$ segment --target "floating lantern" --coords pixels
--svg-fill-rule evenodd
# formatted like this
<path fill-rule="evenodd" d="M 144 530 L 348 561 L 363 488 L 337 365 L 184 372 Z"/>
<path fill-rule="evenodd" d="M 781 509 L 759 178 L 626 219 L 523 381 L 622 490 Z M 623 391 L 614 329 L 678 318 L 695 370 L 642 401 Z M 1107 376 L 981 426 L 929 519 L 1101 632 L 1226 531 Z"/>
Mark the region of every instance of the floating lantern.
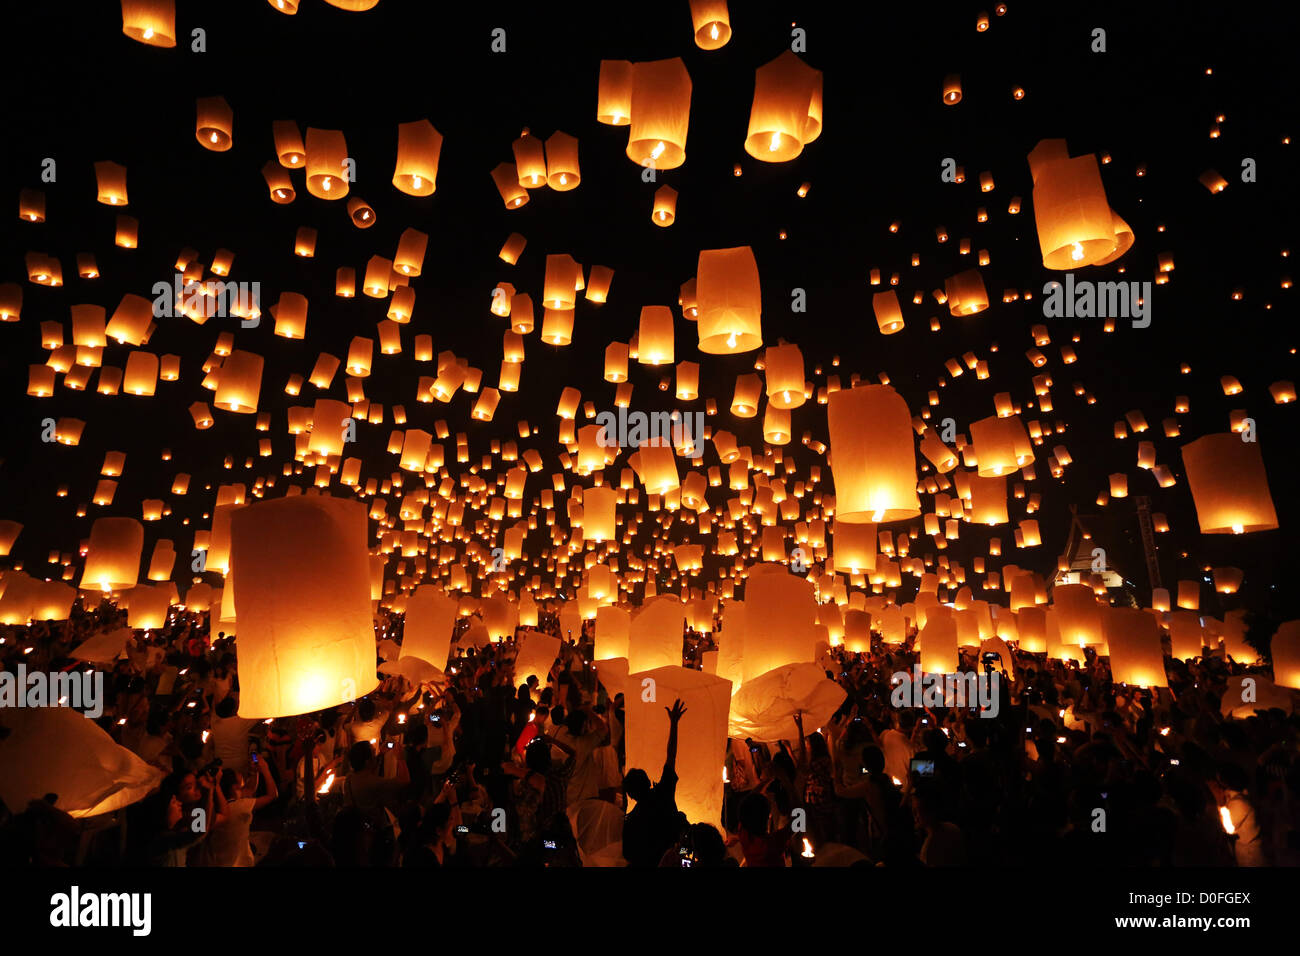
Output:
<path fill-rule="evenodd" d="M 688 132 L 692 86 L 690 77 L 681 58 L 673 58 L 633 64 L 630 104 L 631 121 L 626 155 L 636 164 L 660 170 L 677 169 L 685 160 L 685 147 Z"/>
<path fill-rule="evenodd" d="M 399 124 L 396 162 L 392 182 L 393 186 L 401 192 L 412 196 L 421 197 L 432 195 L 435 190 L 442 143 L 442 136 L 426 118 Z"/>
<path fill-rule="evenodd" d="M 904 400 L 892 387 L 885 385 L 867 385 L 831 393 L 828 409 L 832 469 L 835 477 L 837 520 L 847 523 L 880 523 L 917 517 L 921 512 L 916 490 L 915 454 L 911 434 L 911 417 Z"/>
<path fill-rule="evenodd" d="M 1195 504 L 1201 532 L 1205 534 L 1237 534 L 1271 530 L 1279 527 L 1258 442 L 1243 442 L 1240 435 L 1230 432 L 1206 435 L 1182 447 L 1183 460 Z"/>
<path fill-rule="evenodd" d="M 363 697 L 377 687 L 374 629 L 372 625 L 366 511 L 363 503 L 314 495 L 300 495 L 253 503 L 231 514 L 231 568 L 239 630 L 238 661 L 241 674 L 240 717 L 260 718 L 294 716 L 333 707 Z"/>

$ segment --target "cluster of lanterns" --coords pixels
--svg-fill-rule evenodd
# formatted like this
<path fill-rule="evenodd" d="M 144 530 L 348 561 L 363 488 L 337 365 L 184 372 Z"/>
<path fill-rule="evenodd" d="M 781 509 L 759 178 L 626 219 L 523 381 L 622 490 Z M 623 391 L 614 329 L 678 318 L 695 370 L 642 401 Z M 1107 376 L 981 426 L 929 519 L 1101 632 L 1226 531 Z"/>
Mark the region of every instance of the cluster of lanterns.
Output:
<path fill-rule="evenodd" d="M 580 292 L 592 308 L 610 300 L 614 270 L 547 251 L 542 286 L 527 293 L 502 280 L 488 292 L 483 323 L 502 325 L 501 354 L 472 358 L 434 350 L 430 334 L 414 335 L 410 355 L 429 370 L 404 384 L 410 404 L 385 407 L 366 398 L 365 383 L 407 350 L 428 235 L 409 227 L 394 248 L 375 250 L 361 274 L 362 296 L 387 303 L 374 335 L 355 335 L 344 356 L 307 350 L 309 301 L 286 289 L 269 309 L 276 336 L 302 345 L 309 376 L 290 375 L 283 413 L 264 357 L 224 331 L 196 377 L 181 378 L 179 357 L 149 351 L 156 315 L 148 298 L 128 292 L 115 307 L 73 304 L 69 320 L 41 323 L 46 360 L 30 366 L 27 395 L 39 402 L 63 386 L 131 396 L 184 401 L 196 430 L 229 413 L 243 419 L 268 469 L 251 483 L 207 483 L 200 503 L 187 474 L 176 473 L 171 498 L 185 498 L 191 542 L 154 537 L 145 568 L 146 526 L 179 508 L 161 497 L 126 503 L 114 493 L 127 462 L 109 451 L 93 504 L 138 517 L 97 516 L 76 556 L 52 552 L 63 581 L 40 580 L 14 561 L 0 583 L 0 621 L 65 620 L 79 591 L 83 605 L 108 597 L 128 607 L 130 627 L 158 628 L 181 602 L 238 632 L 242 715 L 260 718 L 311 712 L 366 695 L 376 686 L 374 615 L 379 607 L 406 616 L 400 659 L 447 666 L 458 621 L 475 618 L 461 643 L 508 639 L 524 628 L 520 659 L 545 672 L 558 646 L 535 630 L 540 610 L 557 611 L 568 637 L 593 621 L 598 676 L 611 694 L 628 689 L 628 764 L 650 766 L 662 757 L 664 719 L 639 689 L 686 701 L 693 729 L 683 738 L 678 804 L 694 819 L 717 820 L 726 735 L 788 737 L 793 712 L 824 722 L 844 699 L 820 666 L 831 647 L 914 642 L 924 671 L 952 672 L 962 651 L 1004 647 L 1080 661 L 1085 647 L 1109 657 L 1116 681 L 1146 687 L 1165 685 L 1164 659 L 1215 651 L 1250 657 L 1240 617 L 1200 615 L 1197 583 L 1178 587 L 1177 611 L 1158 588 L 1149 608 L 1114 608 L 1099 581 L 1002 561 L 1003 538 L 989 540 L 987 554 L 957 560 L 965 526 L 1001 529 L 1027 563 L 1041 543 L 1038 488 L 1072 465 L 1055 421 L 1048 331 L 1036 326 L 1020 383 L 1000 377 L 989 415 L 969 422 L 968 436 L 935 429 L 940 396 L 915 409 L 882 373 L 876 383 L 807 362 L 799 344 L 764 339 L 759 262 L 751 245 L 702 250 L 675 303 L 636 303 L 636 331 L 607 345 L 600 374 L 619 409 L 629 408 L 635 373 L 729 427 L 762 434 L 752 445 L 718 424 L 690 430 L 681 418 L 630 446 L 604 441 L 595 402 L 571 385 L 557 399 L 553 448 L 536 422 L 520 420 L 513 438 L 484 441 L 473 429 L 495 420 L 521 386 L 532 334 L 553 349 L 572 343 Z M 1109 205 L 1096 155 L 1070 156 L 1064 140 L 1042 140 L 1028 156 L 1036 228 L 1044 269 L 1073 270 L 1115 263 L 1135 246 L 1135 232 Z M 1172 494 L 1191 494 L 1202 534 L 1250 535 L 1279 527 L 1259 444 L 1229 429 L 1181 442 L 1185 492 L 1151 441 L 1142 441 L 1136 464 Z M 598 122 L 628 128 L 627 159 L 666 172 L 685 164 L 693 82 L 681 56 L 644 62 L 601 60 L 596 78 Z M 744 152 L 767 164 L 795 162 L 823 131 L 822 75 L 789 50 L 757 69 Z M 273 204 L 299 202 L 295 176 L 314 199 L 346 202 L 351 225 L 368 230 L 377 210 L 353 193 L 345 132 L 277 121 L 269 132 L 275 155 L 261 168 Z M 526 131 L 491 176 L 508 211 L 542 185 L 566 193 L 582 184 L 577 138 L 560 130 L 543 139 Z M 412 198 L 435 195 L 443 136 L 423 118 L 398 126 L 391 188 Z M 123 32 L 146 45 L 175 45 L 175 10 L 170 0 L 122 0 Z M 934 298 L 960 319 L 991 308 L 983 273 L 975 265 L 945 278 Z M 207 151 L 232 152 L 235 113 L 224 97 L 198 100 L 194 140 Z M 704 51 L 726 46 L 733 32 L 725 0 L 691 0 L 694 41 Z M 217 298 L 236 256 L 220 249 L 207 266 L 189 249 L 176 266 L 202 297 Z M 917 332 L 907 323 L 896 277 L 871 299 L 879 335 Z M 1300 642 L 1291 621 L 1273 642 L 1277 683 L 1300 688 Z M 389 466 L 349 456 L 350 431 L 389 423 Z M 95 163 L 98 203 L 131 206 L 125 166 Z M 681 666 L 684 629 L 715 635 L 701 672 Z M 989 380 L 989 350 L 946 360 L 942 386 L 969 371 Z M 27 257 L 28 282 L 58 288 L 63 266 L 35 251 Z M 171 583 L 187 544 L 203 557 L 209 582 Z M 22 284 L 0 284 L 0 320 L 23 321 Z M 651 222 L 672 225 L 679 197 L 666 183 L 656 190 Z M 24 223 L 46 222 L 44 195 L 25 189 L 18 205 Z M 56 442 L 73 446 L 96 431 L 77 419 L 59 420 Z M 499 262 L 514 268 L 530 243 L 514 231 L 500 247 Z M 1243 574 L 1227 566 L 1214 571 L 1217 593 L 1237 594 Z M 337 266 L 336 297 L 356 297 L 357 270 Z M 1142 476 L 1112 475 L 1103 500 L 1123 498 Z M 0 520 L 0 555 L 11 555 L 23 526 Z M 181 296 L 180 318 L 204 325 L 211 309 Z M 120 216 L 115 243 L 134 248 L 139 223 Z M 726 382 L 715 357 L 740 357 L 751 366 Z M 315 259 L 317 231 L 303 226 L 294 252 Z M 1295 402 L 1294 385 L 1279 381 L 1269 389 L 1276 404 Z M 1147 431 L 1145 415 L 1133 411 L 1120 438 Z M 961 102 L 959 78 L 944 82 L 944 105 Z M 331 1 L 338 8 L 363 12 L 379 0 Z M 462 432 L 448 419 L 453 401 L 464 407 Z M 1060 347 L 1062 367 L 1075 363 L 1074 343 Z M 679 336 L 680 321 L 696 324 L 695 341 Z M 499 370 L 494 388 L 473 361 Z M 282 13 L 297 13 L 295 0 L 271 0 Z M 98 276 L 88 255 L 78 276 Z M 306 385 L 320 394 L 294 405 Z"/>

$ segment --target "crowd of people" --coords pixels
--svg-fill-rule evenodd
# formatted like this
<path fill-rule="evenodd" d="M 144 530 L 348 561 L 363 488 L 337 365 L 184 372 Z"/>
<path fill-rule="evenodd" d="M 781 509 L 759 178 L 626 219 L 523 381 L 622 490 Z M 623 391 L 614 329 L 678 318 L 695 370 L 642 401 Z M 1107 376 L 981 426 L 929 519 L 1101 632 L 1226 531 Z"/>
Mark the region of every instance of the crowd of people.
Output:
<path fill-rule="evenodd" d="M 107 701 L 98 722 L 116 741 L 164 774 L 157 790 L 93 828 L 61 811 L 56 793 L 23 807 L 0 807 L 0 860 L 11 865 L 288 866 L 729 866 L 882 865 L 891 867 L 973 865 L 1259 866 L 1300 864 L 1300 716 L 1277 709 L 1229 718 L 1221 705 L 1229 676 L 1245 669 L 1218 656 L 1170 664 L 1170 687 L 1147 692 L 1112 683 L 1106 661 L 1091 654 L 1083 665 L 1016 652 L 1009 662 L 964 657 L 966 668 L 997 672 L 997 707 L 897 707 L 891 700 L 891 683 L 916 660 L 909 647 L 876 645 L 867 653 L 832 648 L 822 661 L 847 698 L 823 727 L 792 719 L 789 738 L 773 744 L 732 738 L 727 743 L 723 829 L 687 817 L 677 808 L 677 728 L 687 709 L 678 701 L 663 707 L 669 739 L 662 766 L 626 766 L 624 695 L 606 691 L 592 665 L 592 634 L 560 635 L 558 617 L 543 612 L 538 628 L 561 638 L 561 654 L 548 674 L 516 674 L 512 641 L 453 649 L 443 680 L 417 685 L 393 675 L 361 700 L 309 716 L 261 721 L 241 718 L 234 635 L 209 632 L 205 614 L 177 611 L 166 629 L 135 634 L 106 674 Z M 89 667 L 69 655 L 91 633 L 122 625 L 121 613 L 106 604 L 63 623 L 3 629 L 0 667 L 55 670 Z M 683 658 L 689 667 L 711 646 L 710 636 L 687 632 Z M 387 633 L 400 636 L 400 619 L 385 620 Z"/>

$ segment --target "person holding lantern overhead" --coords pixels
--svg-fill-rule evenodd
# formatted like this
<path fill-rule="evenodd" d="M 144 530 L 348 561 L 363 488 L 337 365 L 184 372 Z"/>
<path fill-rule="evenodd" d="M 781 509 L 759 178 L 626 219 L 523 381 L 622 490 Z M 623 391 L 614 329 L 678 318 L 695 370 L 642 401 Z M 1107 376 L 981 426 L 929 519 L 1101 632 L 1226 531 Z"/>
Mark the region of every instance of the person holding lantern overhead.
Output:
<path fill-rule="evenodd" d="M 630 768 L 623 780 L 624 794 L 636 804 L 625 818 L 623 829 L 623 854 L 630 867 L 657 867 L 666 851 L 673 845 L 686 821 L 676 806 L 678 724 L 687 710 L 678 698 L 670 708 L 665 707 L 670 723 L 666 757 L 659 781 L 652 786 L 647 773 L 639 768 Z"/>

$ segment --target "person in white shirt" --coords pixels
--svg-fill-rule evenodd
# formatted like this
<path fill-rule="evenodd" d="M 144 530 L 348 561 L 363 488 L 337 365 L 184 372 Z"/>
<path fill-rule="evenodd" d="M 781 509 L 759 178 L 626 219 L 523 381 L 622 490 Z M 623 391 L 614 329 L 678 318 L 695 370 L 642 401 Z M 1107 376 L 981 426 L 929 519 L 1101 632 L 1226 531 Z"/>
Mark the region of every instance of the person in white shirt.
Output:
<path fill-rule="evenodd" d="M 249 769 L 249 734 L 257 724 L 256 720 L 237 717 L 237 699 L 233 694 L 224 698 L 216 707 L 211 718 L 210 740 L 213 756 L 222 760 L 223 768 L 243 772 Z"/>
<path fill-rule="evenodd" d="M 206 844 L 209 865 L 225 867 L 251 867 L 255 863 L 249 840 L 253 814 L 278 798 L 278 790 L 266 764 L 257 754 L 251 761 L 266 788 L 262 796 L 256 796 L 257 779 L 248 780 L 242 773 L 226 769 L 222 775 L 221 786 L 226 799 L 226 813 L 219 815 L 210 832 Z"/>

